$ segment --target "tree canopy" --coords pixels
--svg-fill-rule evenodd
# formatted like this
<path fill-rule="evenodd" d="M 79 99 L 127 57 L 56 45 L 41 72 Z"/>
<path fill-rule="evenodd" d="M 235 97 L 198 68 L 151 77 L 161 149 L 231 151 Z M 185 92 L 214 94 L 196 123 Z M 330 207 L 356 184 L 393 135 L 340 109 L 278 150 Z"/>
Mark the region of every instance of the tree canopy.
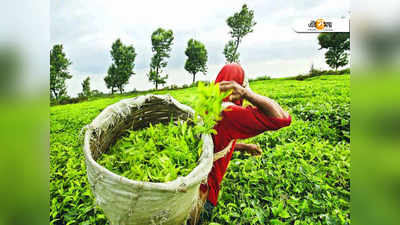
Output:
<path fill-rule="evenodd" d="M 168 77 L 167 74 L 162 77 L 163 70 L 167 65 L 167 60 L 170 56 L 171 46 L 174 39 L 172 30 L 164 30 L 163 28 L 159 28 L 153 32 L 151 38 L 152 46 L 152 50 L 154 54 L 151 59 L 150 70 L 148 74 L 149 80 L 154 83 L 157 90 L 158 88 L 158 84 L 165 84 Z"/>
<path fill-rule="evenodd" d="M 239 62 L 239 57 L 240 55 L 237 50 L 244 36 L 245 36 L 249 33 L 253 32 L 253 27 L 257 24 L 254 20 L 254 10 L 249 10 L 246 4 L 244 4 L 240 12 L 237 12 L 226 20 L 227 24 L 231 29 L 229 33 L 233 39 L 226 44 L 223 52 L 228 63 Z"/>
<path fill-rule="evenodd" d="M 55 44 L 50 51 L 50 89 L 49 87 L 50 93 L 50 97 L 58 101 L 62 97 L 67 96 L 66 86 L 64 81 L 73 77 L 68 70 L 68 66 L 71 65 L 71 61 L 67 58 L 65 53 L 63 51 L 63 44 Z"/>
<path fill-rule="evenodd" d="M 88 97 L 89 96 L 91 96 L 90 83 L 90 78 L 89 76 L 81 83 L 82 87 L 82 93 L 80 95 Z"/>
<path fill-rule="evenodd" d="M 110 52 L 112 57 L 113 62 L 112 63 L 108 70 L 107 75 L 104 80 L 108 89 L 111 89 L 111 93 L 113 94 L 116 88 L 122 93 L 124 90 L 124 86 L 128 83 L 129 79 L 134 73 L 133 68 L 134 70 L 135 63 L 134 65 L 135 58 L 137 54 L 135 52 L 135 48 L 131 45 L 124 45 L 119 38 L 112 44 L 112 48 Z"/>
<path fill-rule="evenodd" d="M 195 83 L 195 77 L 198 72 L 203 72 L 204 76 L 207 71 L 207 65 L 208 56 L 207 51 L 204 45 L 199 41 L 192 39 L 191 38 L 188 42 L 187 47 L 185 51 L 185 55 L 188 57 L 185 63 L 185 70 L 192 74 L 193 78 L 193 83 Z"/>
<path fill-rule="evenodd" d="M 340 67 L 342 67 L 348 64 L 348 55 L 349 55 L 347 51 L 350 50 L 350 33 L 346 32 L 335 32 L 331 33 L 323 33 L 319 34 L 318 39 L 319 44 L 321 49 L 329 49 L 325 54 L 326 63 L 332 68 L 336 70 Z"/>

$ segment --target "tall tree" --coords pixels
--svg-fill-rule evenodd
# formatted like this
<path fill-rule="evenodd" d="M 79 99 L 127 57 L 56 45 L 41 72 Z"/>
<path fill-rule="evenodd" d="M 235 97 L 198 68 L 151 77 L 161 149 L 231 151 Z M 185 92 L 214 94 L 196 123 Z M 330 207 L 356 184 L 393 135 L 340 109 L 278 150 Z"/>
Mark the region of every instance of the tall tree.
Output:
<path fill-rule="evenodd" d="M 332 68 L 334 68 L 336 72 L 339 67 L 342 67 L 348 64 L 348 52 L 350 49 L 350 33 L 346 32 L 336 32 L 332 33 L 322 33 L 318 35 L 318 41 L 320 46 L 319 50 L 324 49 L 329 49 L 325 54 L 326 63 Z"/>
<path fill-rule="evenodd" d="M 50 97 L 55 99 L 57 101 L 63 96 L 67 95 L 66 89 L 65 80 L 72 78 L 72 77 L 68 70 L 68 66 L 71 65 L 71 61 L 67 58 L 65 53 L 63 51 L 63 44 L 55 44 L 50 51 Z"/>
<path fill-rule="evenodd" d="M 81 83 L 82 87 L 82 94 L 80 95 L 84 96 L 88 96 L 87 97 L 91 95 L 90 84 L 90 77 L 88 77 Z"/>
<path fill-rule="evenodd" d="M 193 78 L 193 85 L 195 82 L 195 77 L 198 72 L 203 72 L 204 76 L 207 71 L 207 67 L 206 62 L 207 64 L 208 56 L 207 51 L 204 45 L 199 41 L 193 39 L 189 39 L 187 47 L 185 51 L 185 55 L 188 57 L 185 63 L 185 70 L 192 74 Z"/>
<path fill-rule="evenodd" d="M 153 32 L 151 38 L 152 46 L 152 50 L 154 54 L 151 60 L 150 66 L 150 70 L 148 74 L 149 80 L 154 83 L 157 90 L 158 88 L 158 84 L 165 84 L 168 77 L 168 75 L 162 76 L 163 68 L 167 67 L 167 60 L 170 56 L 171 46 L 174 39 L 172 30 L 166 30 L 159 28 Z"/>
<path fill-rule="evenodd" d="M 229 17 L 226 21 L 228 25 L 231 29 L 230 34 L 232 38 L 225 46 L 223 53 L 224 53 L 227 62 L 230 63 L 235 62 L 239 62 L 239 57 L 240 55 L 237 50 L 244 36 L 249 33 L 253 32 L 253 27 L 257 24 L 254 20 L 254 10 L 249 10 L 246 4 L 244 4 L 240 12 L 236 12 L 233 16 Z"/>
<path fill-rule="evenodd" d="M 107 75 L 104 79 L 106 83 L 107 88 L 110 89 L 112 94 L 115 92 L 115 88 L 119 90 L 121 94 L 124 90 L 124 86 L 128 83 L 129 79 L 134 73 L 133 69 L 135 65 L 134 63 L 136 55 L 134 47 L 131 45 L 124 45 L 119 38 L 112 45 L 112 50 L 110 51 L 112 58 L 113 62 L 108 70 Z"/>

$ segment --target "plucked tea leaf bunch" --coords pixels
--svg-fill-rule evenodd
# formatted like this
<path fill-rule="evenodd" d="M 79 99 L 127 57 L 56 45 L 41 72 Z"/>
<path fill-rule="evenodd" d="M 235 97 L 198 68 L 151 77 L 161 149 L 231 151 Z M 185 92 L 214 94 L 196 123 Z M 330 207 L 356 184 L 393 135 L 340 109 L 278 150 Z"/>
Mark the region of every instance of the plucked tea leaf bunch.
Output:
<path fill-rule="evenodd" d="M 161 124 L 151 125 L 146 129 L 134 131 L 128 130 L 128 136 L 124 137 L 113 146 L 107 154 L 103 154 L 99 163 L 115 173 L 122 175 L 130 179 L 136 180 L 156 182 L 165 182 L 173 180 L 180 176 L 184 176 L 190 173 L 196 165 L 198 158 L 198 149 L 200 146 L 200 140 L 194 136 L 193 128 L 186 122 L 182 122 L 178 126 L 171 122 L 167 125 Z"/>
<path fill-rule="evenodd" d="M 206 85 L 200 82 L 197 88 L 196 98 L 194 102 L 194 108 L 195 112 L 194 121 L 196 125 L 196 134 L 208 133 L 207 134 L 211 133 L 216 134 L 216 132 L 213 128 L 216 124 L 221 118 L 222 104 L 222 100 L 228 96 L 232 92 L 225 92 L 221 93 L 219 89 L 219 84 L 212 84 Z M 203 122 L 201 124 L 200 117 Z"/>
<path fill-rule="evenodd" d="M 187 121 L 178 121 L 175 123 L 172 119 L 169 124 L 161 124 L 151 125 L 146 129 L 136 131 L 130 130 L 127 131 L 128 135 L 119 140 L 109 151 L 101 156 L 98 162 L 113 172 L 134 180 L 153 182 L 166 182 L 174 180 L 179 176 L 187 176 L 196 166 L 202 150 L 201 134 L 206 134 L 215 133 L 214 126 L 220 118 L 222 99 L 226 97 L 228 93 L 220 93 L 218 85 L 211 84 L 207 85 L 200 83 L 198 87 L 195 99 L 195 116 Z"/>

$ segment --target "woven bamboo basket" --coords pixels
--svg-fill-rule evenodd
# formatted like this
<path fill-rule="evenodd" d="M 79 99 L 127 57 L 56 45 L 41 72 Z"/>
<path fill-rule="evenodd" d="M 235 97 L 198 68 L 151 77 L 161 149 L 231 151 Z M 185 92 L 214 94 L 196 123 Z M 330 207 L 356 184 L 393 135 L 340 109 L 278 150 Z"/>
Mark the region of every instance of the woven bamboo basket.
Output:
<path fill-rule="evenodd" d="M 143 129 L 151 123 L 168 123 L 171 119 L 178 120 L 184 120 L 193 116 L 194 112 L 191 108 L 180 103 L 168 95 L 147 95 L 130 99 L 126 99 L 105 108 L 86 128 L 83 147 L 89 184 L 94 195 L 96 204 L 101 208 L 112 225 L 147 225 L 152 224 L 179 225 L 184 224 L 193 208 L 198 201 L 198 194 L 200 182 L 205 182 L 208 174 L 211 169 L 213 160 L 213 142 L 210 135 L 202 135 L 203 149 L 197 167 L 186 176 L 166 183 L 155 183 L 131 180 L 113 173 L 97 163 L 96 159 L 110 148 L 121 136 L 126 129 Z"/>

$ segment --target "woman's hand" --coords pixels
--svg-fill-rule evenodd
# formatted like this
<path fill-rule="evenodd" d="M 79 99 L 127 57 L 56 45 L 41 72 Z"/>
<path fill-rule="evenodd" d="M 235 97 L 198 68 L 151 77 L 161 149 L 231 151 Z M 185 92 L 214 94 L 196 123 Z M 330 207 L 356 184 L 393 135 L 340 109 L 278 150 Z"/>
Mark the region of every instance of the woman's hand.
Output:
<path fill-rule="evenodd" d="M 232 94 L 229 96 L 229 100 L 232 101 L 238 100 L 242 98 L 245 98 L 247 90 L 239 84 L 234 81 L 223 81 L 219 83 L 219 87 L 221 92 L 232 90 Z"/>
<path fill-rule="evenodd" d="M 249 144 L 248 148 L 247 153 L 251 154 L 253 156 L 261 156 L 262 152 L 261 148 L 259 148 L 261 147 L 255 144 Z"/>
<path fill-rule="evenodd" d="M 239 84 L 234 81 L 223 81 L 219 83 L 221 92 L 232 90 L 232 94 L 228 97 L 230 101 L 234 101 L 242 98 L 245 99 L 258 108 L 264 112 L 267 116 L 281 119 L 285 118 L 289 118 L 289 114 L 282 109 L 281 106 L 271 99 L 267 97 L 257 94 L 248 89 L 246 89 Z"/>
<path fill-rule="evenodd" d="M 262 150 L 259 145 L 254 144 L 236 143 L 235 147 L 235 151 L 245 152 L 251 154 L 253 156 L 260 156 L 262 154 Z"/>

